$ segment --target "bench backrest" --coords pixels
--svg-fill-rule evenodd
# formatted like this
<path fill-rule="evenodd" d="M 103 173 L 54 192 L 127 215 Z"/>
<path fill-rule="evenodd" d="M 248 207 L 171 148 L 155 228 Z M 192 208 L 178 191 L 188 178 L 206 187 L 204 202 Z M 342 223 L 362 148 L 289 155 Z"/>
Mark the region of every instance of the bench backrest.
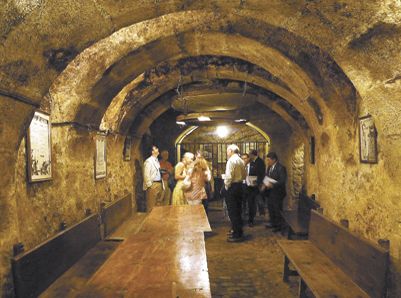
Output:
<path fill-rule="evenodd" d="M 76 262 L 91 248 L 101 239 L 98 214 L 93 214 L 77 224 L 63 231 L 36 247 L 13 258 L 12 261 L 12 266 L 14 282 L 17 297 L 36 297 Z"/>
<path fill-rule="evenodd" d="M 320 204 L 315 200 L 314 200 L 306 195 L 307 194 L 300 193 L 299 197 L 298 206 L 298 213 L 302 216 L 306 217 L 310 217 L 311 210 L 315 210 L 319 208 L 320 208 Z"/>
<path fill-rule="evenodd" d="M 109 235 L 123 222 L 132 215 L 132 201 L 131 194 L 126 196 L 113 202 L 109 205 L 105 206 L 102 210 L 102 221 L 104 224 L 104 230 L 105 236 Z"/>
<path fill-rule="evenodd" d="M 312 211 L 309 229 L 309 240 L 334 262 L 338 266 L 360 287 L 373 297 L 384 297 L 386 292 L 386 277 L 389 259 L 388 252 L 376 244 L 358 236 L 345 228 L 328 219 L 315 211 Z"/>

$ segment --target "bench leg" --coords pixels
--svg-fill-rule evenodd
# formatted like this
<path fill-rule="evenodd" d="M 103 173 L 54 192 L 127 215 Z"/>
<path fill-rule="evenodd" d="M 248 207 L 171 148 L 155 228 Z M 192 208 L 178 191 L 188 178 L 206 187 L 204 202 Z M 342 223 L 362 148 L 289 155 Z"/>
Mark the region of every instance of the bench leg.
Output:
<path fill-rule="evenodd" d="M 307 298 L 306 291 L 307 287 L 305 283 L 302 278 L 301 278 L 299 282 L 299 298 Z"/>
<path fill-rule="evenodd" d="M 286 255 L 285 257 L 284 255 L 284 261 L 283 276 L 283 280 L 284 282 L 288 282 L 289 280 L 289 276 L 297 276 L 299 275 L 297 271 L 295 270 L 290 270 L 289 266 L 290 262 Z"/>
<path fill-rule="evenodd" d="M 288 240 L 292 240 L 292 235 L 293 237 L 294 233 L 291 227 L 289 226 L 288 225 L 288 229 L 287 238 Z"/>
<path fill-rule="evenodd" d="M 284 282 L 288 282 L 289 280 L 290 269 L 289 268 L 289 262 L 290 264 L 288 257 L 286 256 L 284 256 L 284 263 L 283 276 L 283 280 Z"/>

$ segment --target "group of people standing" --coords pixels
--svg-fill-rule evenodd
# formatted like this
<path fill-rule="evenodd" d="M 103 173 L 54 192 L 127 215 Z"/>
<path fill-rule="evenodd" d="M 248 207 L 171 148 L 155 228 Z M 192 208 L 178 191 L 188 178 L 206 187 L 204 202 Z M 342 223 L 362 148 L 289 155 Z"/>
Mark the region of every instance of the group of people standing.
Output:
<path fill-rule="evenodd" d="M 232 242 L 238 242 L 243 241 L 243 232 L 242 209 L 245 201 L 248 206 L 248 223 L 251 228 L 253 226 L 256 213 L 257 197 L 260 196 L 267 200 L 267 206 L 270 220 L 266 225 L 267 228 L 272 228 L 274 232 L 280 231 L 282 227 L 283 221 L 281 213 L 283 209 L 283 202 L 286 195 L 286 182 L 287 176 L 285 167 L 279 163 L 277 154 L 273 152 L 268 153 L 264 162 L 258 155 L 256 150 L 240 155 L 240 150 L 235 144 L 227 146 L 227 155 L 228 159 L 224 179 L 224 188 L 222 193 L 225 198 L 232 227 L 228 235 L 227 241 Z"/>
<path fill-rule="evenodd" d="M 201 151 L 196 152 L 196 156 L 190 152 L 186 152 L 183 156 L 182 160 L 173 168 L 172 164 L 168 160 L 168 151 L 162 151 L 160 161 L 158 160 L 159 150 L 157 146 L 152 146 L 151 156 L 144 162 L 144 183 L 143 188 L 146 192 L 147 202 L 147 210 L 150 211 L 154 206 L 177 205 L 197 205 L 203 204 L 207 212 L 207 200 L 210 196 L 212 191 L 212 186 L 211 184 L 212 176 L 209 165 L 203 156 Z"/>
<path fill-rule="evenodd" d="M 264 161 L 259 157 L 256 150 L 240 155 L 239 147 L 233 144 L 227 147 L 227 162 L 224 177 L 224 186 L 221 193 L 225 199 L 232 228 L 228 234 L 228 242 L 239 242 L 243 240 L 243 227 L 242 212 L 243 206 L 248 205 L 248 223 L 251 228 L 254 224 L 258 200 L 261 196 L 267 203 L 270 221 L 266 223 L 266 228 L 272 228 L 274 232 L 280 231 L 283 221 L 281 213 L 283 208 L 283 201 L 286 195 L 286 181 L 287 177 L 286 168 L 279 163 L 277 154 L 273 152 L 268 153 Z M 147 210 L 150 211 L 154 206 L 173 205 L 198 205 L 203 204 L 207 213 L 207 203 L 211 196 L 212 190 L 212 176 L 210 168 L 201 151 L 196 152 L 196 156 L 190 152 L 186 152 L 181 160 L 174 168 L 168 160 L 168 151 L 162 151 L 160 163 L 158 146 L 152 146 L 151 156 L 144 162 L 144 179 L 143 188 L 146 192 L 147 202 Z M 259 213 L 264 212 L 264 204 L 260 204 Z"/>

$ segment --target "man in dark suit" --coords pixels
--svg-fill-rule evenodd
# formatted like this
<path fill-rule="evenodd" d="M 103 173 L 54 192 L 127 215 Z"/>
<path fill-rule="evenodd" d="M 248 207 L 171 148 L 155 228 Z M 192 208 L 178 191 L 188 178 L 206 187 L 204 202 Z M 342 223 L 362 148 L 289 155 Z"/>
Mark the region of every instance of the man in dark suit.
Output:
<path fill-rule="evenodd" d="M 285 167 L 279 163 L 278 158 L 276 153 L 272 152 L 267 154 L 266 159 L 267 168 L 266 172 L 266 176 L 275 180 L 276 180 L 276 183 L 271 183 L 268 185 L 263 185 L 267 199 L 267 205 L 269 213 L 270 218 L 270 222 L 266 223 L 266 228 L 273 228 L 274 233 L 280 231 L 283 223 L 283 219 L 281 213 L 283 209 L 283 202 L 286 195 L 286 187 L 287 173 Z"/>
<path fill-rule="evenodd" d="M 243 183 L 243 198 L 245 199 L 242 201 L 247 203 L 248 211 L 248 223 L 249 227 L 253 227 L 254 223 L 254 219 L 256 214 L 256 197 L 259 192 L 257 181 L 253 179 L 257 177 L 256 165 L 254 161 L 251 161 L 249 154 L 245 153 L 241 157 L 244 162 L 246 171 L 246 179 Z"/>
<path fill-rule="evenodd" d="M 258 154 L 257 150 L 252 150 L 249 154 L 251 160 L 254 164 L 255 170 L 254 169 L 255 174 L 257 177 L 257 185 L 259 189 L 262 185 L 265 174 L 266 169 L 265 167 L 265 163 L 258 155 Z M 264 199 L 263 195 L 262 195 L 258 193 L 256 196 L 255 201 L 257 202 L 259 211 L 259 215 L 265 215 Z"/>

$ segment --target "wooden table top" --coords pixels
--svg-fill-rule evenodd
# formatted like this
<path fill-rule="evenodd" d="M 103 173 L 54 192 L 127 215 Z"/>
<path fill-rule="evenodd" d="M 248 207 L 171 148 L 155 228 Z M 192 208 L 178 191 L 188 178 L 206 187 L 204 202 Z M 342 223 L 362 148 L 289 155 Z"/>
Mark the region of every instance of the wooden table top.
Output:
<path fill-rule="evenodd" d="M 155 207 L 144 221 L 141 231 L 158 232 L 162 231 L 166 233 L 178 233 L 193 232 L 197 231 L 202 232 L 210 232 L 211 228 L 203 206 L 199 205 L 192 206 L 188 205 L 181 206 L 171 206 Z"/>
<path fill-rule="evenodd" d="M 81 297 L 191 297 L 211 297 L 206 255 L 204 237 L 204 230 L 211 230 L 203 206 L 167 206 L 154 208 L 146 220 L 140 232 L 127 238 L 95 274 L 90 280 L 86 289 L 77 296 Z"/>

